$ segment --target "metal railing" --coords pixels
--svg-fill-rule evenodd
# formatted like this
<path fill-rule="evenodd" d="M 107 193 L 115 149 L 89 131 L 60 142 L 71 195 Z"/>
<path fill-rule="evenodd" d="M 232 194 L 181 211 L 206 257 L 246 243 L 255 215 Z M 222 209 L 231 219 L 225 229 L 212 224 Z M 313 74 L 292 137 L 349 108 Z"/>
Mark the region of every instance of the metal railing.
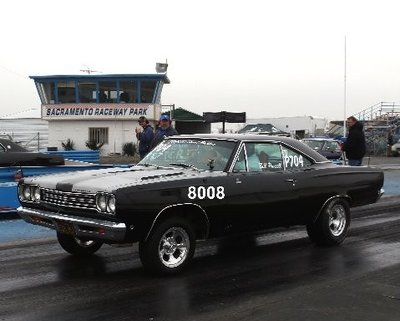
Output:
<path fill-rule="evenodd" d="M 381 102 L 365 109 L 354 115 L 358 120 L 362 121 L 387 120 L 392 117 L 400 116 L 400 104 L 393 102 Z"/>
<path fill-rule="evenodd" d="M 398 140 L 400 136 L 400 104 L 393 102 L 381 102 L 365 109 L 354 115 L 357 119 L 363 122 L 366 136 L 366 141 L 368 154 L 375 155 L 384 155 L 387 153 L 388 145 L 388 136 L 392 134 L 394 142 Z"/>

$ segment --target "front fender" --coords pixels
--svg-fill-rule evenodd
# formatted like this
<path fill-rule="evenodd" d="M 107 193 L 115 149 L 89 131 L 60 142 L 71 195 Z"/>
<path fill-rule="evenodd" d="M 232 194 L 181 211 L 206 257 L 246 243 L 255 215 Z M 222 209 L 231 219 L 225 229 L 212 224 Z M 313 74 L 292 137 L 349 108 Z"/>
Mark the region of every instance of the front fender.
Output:
<path fill-rule="evenodd" d="M 188 220 L 193 225 L 196 232 L 196 239 L 205 239 L 208 237 L 210 229 L 210 224 L 208 216 L 204 209 L 200 205 L 193 203 L 183 203 L 179 204 L 175 204 L 169 205 L 165 207 L 156 215 L 146 236 L 145 241 L 148 239 L 155 226 L 168 217 L 175 216 L 183 217 Z"/>

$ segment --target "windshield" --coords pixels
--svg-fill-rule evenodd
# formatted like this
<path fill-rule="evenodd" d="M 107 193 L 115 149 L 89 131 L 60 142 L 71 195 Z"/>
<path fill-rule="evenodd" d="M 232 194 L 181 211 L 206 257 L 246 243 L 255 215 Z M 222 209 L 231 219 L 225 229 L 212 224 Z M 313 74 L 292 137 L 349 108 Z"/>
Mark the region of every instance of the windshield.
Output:
<path fill-rule="evenodd" d="M 208 170 L 221 171 L 225 170 L 227 164 L 236 144 L 235 142 L 213 140 L 195 139 L 170 139 L 162 142 L 137 164 L 144 166 L 152 165 L 166 167 L 178 167 L 191 168 L 199 170 Z"/>
<path fill-rule="evenodd" d="M 302 141 L 310 147 L 317 151 L 322 150 L 322 148 L 324 143 L 323 141 L 313 140 L 304 140 Z"/>

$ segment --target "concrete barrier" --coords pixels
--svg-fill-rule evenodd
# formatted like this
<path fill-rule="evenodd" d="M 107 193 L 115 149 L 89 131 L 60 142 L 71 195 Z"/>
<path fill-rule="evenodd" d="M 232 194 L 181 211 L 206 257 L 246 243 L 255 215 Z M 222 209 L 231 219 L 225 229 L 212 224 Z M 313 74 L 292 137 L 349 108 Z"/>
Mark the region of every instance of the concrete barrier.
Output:
<path fill-rule="evenodd" d="M 78 150 L 66 151 L 62 151 L 56 150 L 58 151 L 47 151 L 44 153 L 49 154 L 56 154 L 63 155 L 65 159 L 67 159 L 86 162 L 93 163 L 99 163 L 100 157 L 100 151 L 98 150 Z"/>

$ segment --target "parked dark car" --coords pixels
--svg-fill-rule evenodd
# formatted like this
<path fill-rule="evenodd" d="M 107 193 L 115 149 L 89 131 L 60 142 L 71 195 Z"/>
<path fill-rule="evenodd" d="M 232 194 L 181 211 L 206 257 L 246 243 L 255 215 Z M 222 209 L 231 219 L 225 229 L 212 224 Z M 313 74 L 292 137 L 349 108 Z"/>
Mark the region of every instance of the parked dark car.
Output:
<path fill-rule="evenodd" d="M 340 141 L 330 138 L 303 138 L 302 141 L 316 151 L 330 160 L 337 164 L 343 164 L 343 154 L 341 150 Z"/>
<path fill-rule="evenodd" d="M 61 155 L 50 155 L 38 152 L 31 152 L 28 150 L 10 140 L 4 139 L 0 139 L 0 167 L 13 166 L 41 166 L 64 165 L 64 157 Z"/>
<path fill-rule="evenodd" d="M 282 226 L 305 225 L 309 236 L 315 243 L 325 245 L 337 245 L 345 239 L 350 223 L 350 207 L 377 202 L 383 185 L 383 171 L 374 168 L 337 166 L 303 143 L 292 138 L 257 135 L 205 135 L 169 136 L 135 166 L 128 168 L 98 170 L 38 177 L 28 177 L 21 180 L 18 187 L 20 203 L 19 214 L 26 222 L 56 229 L 59 244 L 68 252 L 77 255 L 87 255 L 96 252 L 104 243 L 115 244 L 139 242 L 140 259 L 146 268 L 160 273 L 174 273 L 184 268 L 193 255 L 197 240 Z"/>

